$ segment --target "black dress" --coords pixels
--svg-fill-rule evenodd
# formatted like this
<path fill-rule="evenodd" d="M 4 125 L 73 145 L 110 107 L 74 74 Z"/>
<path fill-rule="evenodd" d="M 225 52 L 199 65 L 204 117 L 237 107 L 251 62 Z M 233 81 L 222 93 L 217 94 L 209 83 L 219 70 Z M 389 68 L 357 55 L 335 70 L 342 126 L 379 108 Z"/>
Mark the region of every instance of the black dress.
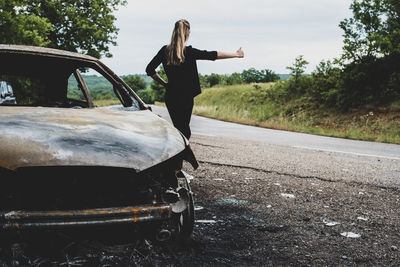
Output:
<path fill-rule="evenodd" d="M 201 92 L 196 60 L 217 60 L 217 51 L 211 51 L 199 50 L 190 46 L 186 46 L 184 51 L 185 61 L 179 65 L 167 65 L 166 52 L 166 46 L 163 46 L 156 55 L 150 62 L 146 68 L 147 75 L 152 76 L 156 73 L 156 68 L 162 63 L 168 79 L 168 84 L 166 91 L 165 102 L 172 121 L 175 127 L 179 130 L 189 139 L 191 134 L 189 125 L 193 106 L 193 98 Z"/>

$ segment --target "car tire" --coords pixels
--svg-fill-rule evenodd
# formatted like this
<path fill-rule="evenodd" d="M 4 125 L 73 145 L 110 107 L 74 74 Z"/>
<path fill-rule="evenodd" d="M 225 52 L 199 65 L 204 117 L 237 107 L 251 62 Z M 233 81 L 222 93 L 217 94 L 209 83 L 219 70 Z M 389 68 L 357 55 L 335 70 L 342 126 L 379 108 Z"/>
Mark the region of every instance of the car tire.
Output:
<path fill-rule="evenodd" d="M 187 180 L 185 178 L 185 187 L 188 191 L 188 198 L 189 196 L 187 207 L 183 212 L 176 214 L 176 234 L 177 238 L 182 239 L 189 239 L 193 233 L 194 225 L 195 212 L 194 209 L 194 198 L 189 184 Z"/>

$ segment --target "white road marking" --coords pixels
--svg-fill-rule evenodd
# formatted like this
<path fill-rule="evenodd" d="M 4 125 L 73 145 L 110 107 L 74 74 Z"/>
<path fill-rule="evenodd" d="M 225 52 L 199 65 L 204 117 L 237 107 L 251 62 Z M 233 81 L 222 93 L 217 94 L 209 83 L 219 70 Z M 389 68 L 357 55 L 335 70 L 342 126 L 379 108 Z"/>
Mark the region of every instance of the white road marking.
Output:
<path fill-rule="evenodd" d="M 200 135 L 205 136 L 216 137 L 216 135 L 208 134 L 206 134 L 198 132 L 192 132 L 192 134 Z"/>
<path fill-rule="evenodd" d="M 353 155 L 358 156 L 373 157 L 386 159 L 395 160 L 400 160 L 400 158 L 398 157 L 393 157 L 377 155 L 368 154 L 352 152 L 343 151 L 337 150 L 333 150 L 318 148 L 313 148 L 302 146 L 293 146 L 291 147 L 302 149 L 306 149 L 310 150 L 326 152 L 339 153 Z"/>

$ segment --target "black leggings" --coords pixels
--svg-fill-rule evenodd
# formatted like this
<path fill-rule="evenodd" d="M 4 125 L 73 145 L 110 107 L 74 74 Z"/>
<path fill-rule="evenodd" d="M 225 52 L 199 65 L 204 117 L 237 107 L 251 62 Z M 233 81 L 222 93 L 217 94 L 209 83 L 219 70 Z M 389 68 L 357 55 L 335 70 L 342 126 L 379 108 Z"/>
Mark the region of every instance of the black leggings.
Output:
<path fill-rule="evenodd" d="M 193 97 L 173 97 L 167 95 L 165 101 L 168 111 L 174 126 L 183 133 L 183 134 L 188 140 L 191 135 L 191 131 L 189 126 L 193 108 L 194 100 L 193 102 Z"/>

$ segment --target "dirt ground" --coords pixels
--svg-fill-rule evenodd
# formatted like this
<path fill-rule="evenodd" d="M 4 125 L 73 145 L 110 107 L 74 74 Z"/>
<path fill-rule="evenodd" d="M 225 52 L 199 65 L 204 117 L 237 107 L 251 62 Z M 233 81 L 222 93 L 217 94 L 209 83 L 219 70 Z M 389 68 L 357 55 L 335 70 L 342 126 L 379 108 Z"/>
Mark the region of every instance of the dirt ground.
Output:
<path fill-rule="evenodd" d="M 186 242 L 169 241 L 159 242 L 128 229 L 120 229 L 116 231 L 90 232 L 70 234 L 58 233 L 35 233 L 29 237 L 9 243 L 4 243 L 0 249 L 0 266 L 292 266 L 351 266 L 355 265 L 372 266 L 400 266 L 400 217 L 398 209 L 400 205 L 399 189 L 392 187 L 385 187 L 370 183 L 331 179 L 325 177 L 298 175 L 255 166 L 234 164 L 228 159 L 214 160 L 218 151 L 223 152 L 231 147 L 227 144 L 215 144 L 215 139 L 194 137 L 193 148 L 202 166 L 196 171 L 191 170 L 188 164 L 183 167 L 196 178 L 190 183 L 195 194 L 196 223 L 193 237 Z M 246 150 L 244 145 L 242 150 L 238 152 L 247 157 L 261 157 Z"/>

